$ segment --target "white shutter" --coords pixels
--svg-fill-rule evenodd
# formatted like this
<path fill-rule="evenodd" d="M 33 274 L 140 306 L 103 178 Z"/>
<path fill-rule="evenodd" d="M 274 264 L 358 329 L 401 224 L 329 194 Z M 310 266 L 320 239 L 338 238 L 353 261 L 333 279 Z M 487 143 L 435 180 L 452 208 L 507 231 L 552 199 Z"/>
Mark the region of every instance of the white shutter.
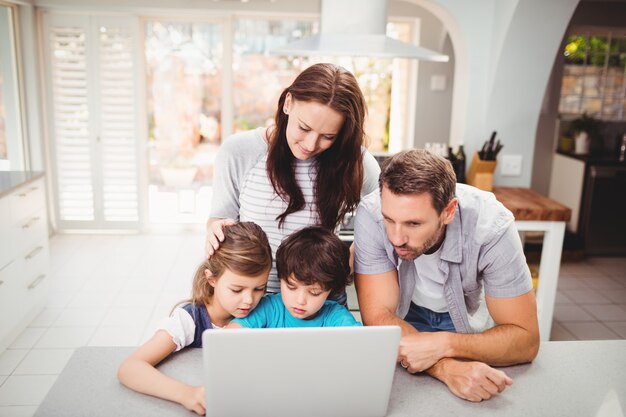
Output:
<path fill-rule="evenodd" d="M 137 116 L 134 87 L 134 64 L 131 32 L 129 28 L 123 28 L 107 25 L 99 25 L 99 55 L 100 129 L 102 176 L 102 193 L 103 215 L 105 221 L 138 221 L 139 214 L 138 209 L 137 143 L 139 139 L 135 129 Z"/>
<path fill-rule="evenodd" d="M 56 179 L 58 200 L 57 204 L 59 220 L 70 221 L 90 221 L 95 219 L 90 136 L 86 58 L 86 27 L 51 26 L 49 32 L 50 60 L 52 96 L 52 114 L 54 121 Z"/>
<path fill-rule="evenodd" d="M 50 103 L 51 110 L 49 123 L 53 132 L 53 164 L 55 168 L 56 201 L 58 226 L 62 229 L 108 229 L 137 228 L 140 222 L 138 172 L 138 121 L 136 61 L 138 54 L 135 49 L 138 23 L 135 18 L 101 17 L 47 13 L 43 19 L 49 49 L 47 56 Z"/>

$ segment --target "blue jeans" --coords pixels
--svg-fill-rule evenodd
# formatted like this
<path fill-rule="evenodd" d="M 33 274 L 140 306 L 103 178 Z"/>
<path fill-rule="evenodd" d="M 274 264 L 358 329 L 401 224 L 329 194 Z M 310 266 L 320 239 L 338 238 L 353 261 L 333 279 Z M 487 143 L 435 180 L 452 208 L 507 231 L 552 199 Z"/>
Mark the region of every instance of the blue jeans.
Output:
<path fill-rule="evenodd" d="M 412 302 L 409 311 L 404 320 L 421 332 L 430 332 L 443 331 L 456 332 L 455 328 L 449 313 L 438 313 L 417 305 Z"/>

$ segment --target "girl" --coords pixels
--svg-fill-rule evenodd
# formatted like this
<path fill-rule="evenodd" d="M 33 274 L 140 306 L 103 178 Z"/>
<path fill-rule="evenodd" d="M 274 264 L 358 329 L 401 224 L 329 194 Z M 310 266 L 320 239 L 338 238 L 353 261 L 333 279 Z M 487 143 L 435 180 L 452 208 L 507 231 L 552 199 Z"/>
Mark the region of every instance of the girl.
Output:
<path fill-rule="evenodd" d="M 269 273 L 272 263 L 272 254 L 266 235 L 260 227 L 250 222 L 244 222 L 224 227 L 224 239 L 219 248 L 210 259 L 201 264 L 196 273 L 193 282 L 191 299 L 186 301 L 182 307 L 175 307 L 171 315 L 162 325 L 152 338 L 142 345 L 121 364 L 118 371 L 118 377 L 121 383 L 136 391 L 180 403 L 186 408 L 202 415 L 205 414 L 204 386 L 190 386 L 167 376 L 158 371 L 155 366 L 172 353 L 187 346 L 201 347 L 202 333 L 205 329 L 220 328 L 228 324 L 232 318 L 244 318 L 256 307 L 265 292 Z"/>
<path fill-rule="evenodd" d="M 314 225 L 333 230 L 347 213 L 355 209 L 361 196 L 378 189 L 378 177 L 380 170 L 376 161 L 363 147 L 364 127 L 366 104 L 355 77 L 344 68 L 331 64 L 316 64 L 304 70 L 280 96 L 274 126 L 237 134 L 224 140 L 216 160 L 213 197 L 210 216 L 207 223 L 207 256 L 211 256 L 223 238 L 222 228 L 236 219 L 256 222 L 267 234 L 274 254 L 283 239 L 303 227 Z M 274 266 L 269 274 L 268 291 L 273 293 L 280 292 L 280 283 Z"/>

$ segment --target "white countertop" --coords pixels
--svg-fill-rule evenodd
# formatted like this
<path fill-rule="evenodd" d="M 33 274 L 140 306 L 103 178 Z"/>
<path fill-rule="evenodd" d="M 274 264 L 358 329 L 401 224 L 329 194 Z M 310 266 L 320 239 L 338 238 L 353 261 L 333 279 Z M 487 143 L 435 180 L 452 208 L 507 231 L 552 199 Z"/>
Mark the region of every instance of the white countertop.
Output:
<path fill-rule="evenodd" d="M 440 382 L 426 375 L 412 375 L 397 367 L 387 416 L 463 416 L 467 415 L 520 417 L 543 416 L 578 416 L 613 417 L 623 416 L 626 411 L 626 340 L 609 341 L 542 342 L 539 354 L 534 363 L 502 368 L 514 381 L 513 385 L 489 401 L 473 403 L 457 398 Z M 116 378 L 117 367 L 134 348 L 112 347 L 85 347 L 77 350 L 37 411 L 35 417 L 110 416 L 194 416 L 180 405 L 134 392 L 121 385 Z M 163 372 L 191 384 L 200 384 L 202 369 L 201 349 L 190 348 L 171 356 L 159 366 Z"/>

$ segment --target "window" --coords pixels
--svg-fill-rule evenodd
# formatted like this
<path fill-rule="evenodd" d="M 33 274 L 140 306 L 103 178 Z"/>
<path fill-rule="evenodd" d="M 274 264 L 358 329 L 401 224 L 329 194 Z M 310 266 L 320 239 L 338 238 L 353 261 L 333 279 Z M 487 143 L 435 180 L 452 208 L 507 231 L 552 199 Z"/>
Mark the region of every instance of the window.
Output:
<path fill-rule="evenodd" d="M 368 116 L 365 129 L 369 140 L 368 147 L 373 152 L 387 151 L 389 146 L 390 130 L 394 130 L 394 137 L 400 142 L 405 143 L 403 139 L 407 133 L 408 116 L 406 103 L 408 99 L 410 65 L 408 60 L 402 59 L 361 58 L 320 56 L 302 57 L 285 57 L 268 54 L 273 46 L 283 44 L 318 32 L 318 21 L 294 20 L 270 20 L 262 18 L 236 19 L 235 26 L 235 39 L 233 49 L 235 119 L 234 124 L 234 132 L 252 128 L 272 124 L 279 95 L 293 80 L 302 71 L 312 64 L 319 62 L 330 62 L 343 66 L 355 75 L 364 94 L 368 107 Z M 396 22 L 388 23 L 387 32 L 388 36 L 407 42 L 411 42 L 412 26 L 409 22 Z"/>
<path fill-rule="evenodd" d="M 0 3 L 0 170 L 21 170 L 25 169 L 23 142 L 23 134 L 21 112 L 19 69 L 16 46 L 16 32 L 15 22 L 17 22 L 17 7 Z"/>
<path fill-rule="evenodd" d="M 199 22 L 148 19 L 144 25 L 144 40 L 147 86 L 149 177 L 149 218 L 152 223 L 204 223 L 210 207 L 214 161 L 223 137 L 230 134 L 272 124 L 280 94 L 302 70 L 317 62 L 333 62 L 346 68 L 356 76 L 366 99 L 369 111 L 366 126 L 369 149 L 374 152 L 387 150 L 391 130 L 400 143 L 408 133 L 408 101 L 411 63 L 407 60 L 341 57 L 289 57 L 270 54 L 271 48 L 318 32 L 319 24 L 316 19 L 297 17 L 268 18 L 261 16 L 235 16 L 229 25 L 226 18 L 216 17 Z M 412 25 L 408 20 L 388 23 L 388 35 L 405 41 L 412 41 Z"/>
<path fill-rule="evenodd" d="M 625 80 L 626 66 L 626 35 L 614 33 L 600 35 L 573 35 L 568 38 L 563 54 L 565 61 L 559 107 L 560 114 L 578 115 L 585 113 L 604 120 L 626 120 L 626 84 Z"/>

